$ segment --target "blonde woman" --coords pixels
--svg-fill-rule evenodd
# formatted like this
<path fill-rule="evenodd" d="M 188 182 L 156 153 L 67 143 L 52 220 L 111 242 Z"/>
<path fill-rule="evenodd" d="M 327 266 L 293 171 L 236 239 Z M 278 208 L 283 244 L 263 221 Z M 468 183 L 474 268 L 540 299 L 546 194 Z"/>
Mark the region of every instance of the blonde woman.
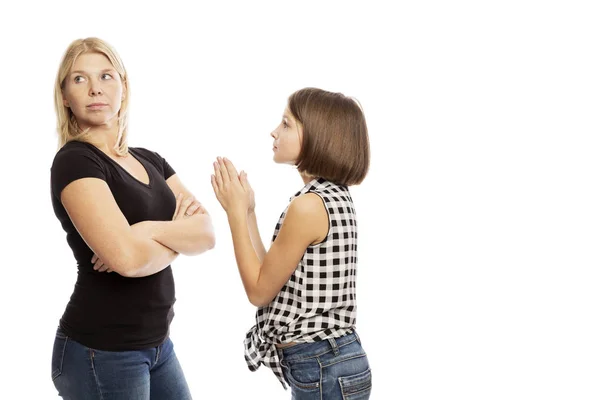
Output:
<path fill-rule="evenodd" d="M 75 40 L 67 49 L 60 64 L 55 87 L 55 105 L 58 123 L 59 147 L 51 168 L 51 194 L 54 211 L 64 230 L 78 267 L 76 285 L 57 330 L 52 359 L 52 378 L 60 396 L 66 399 L 178 399 L 191 399 L 189 389 L 169 337 L 169 326 L 174 314 L 175 292 L 171 264 L 179 254 L 196 255 L 212 248 L 215 240 L 210 216 L 182 183 L 171 166 L 156 152 L 128 146 L 127 110 L 129 99 L 129 84 L 126 71 L 120 57 L 108 43 L 96 38 Z"/>

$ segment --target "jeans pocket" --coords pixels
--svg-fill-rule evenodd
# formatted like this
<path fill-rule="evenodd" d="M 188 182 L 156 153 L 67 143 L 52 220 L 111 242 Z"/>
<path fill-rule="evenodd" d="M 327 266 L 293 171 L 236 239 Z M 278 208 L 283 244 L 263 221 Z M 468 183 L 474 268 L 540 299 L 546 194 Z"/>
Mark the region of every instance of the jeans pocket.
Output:
<path fill-rule="evenodd" d="M 367 369 L 366 371 L 355 375 L 338 378 L 341 387 L 342 395 L 344 400 L 365 400 L 369 399 L 372 385 L 372 379 L 371 370 Z"/>
<path fill-rule="evenodd" d="M 289 362 L 284 360 L 281 364 L 283 368 L 285 376 L 291 386 L 296 389 L 305 392 L 319 391 L 321 383 L 321 369 L 317 359 L 307 359 L 303 360 Z"/>
<path fill-rule="evenodd" d="M 54 381 L 61 375 L 63 366 L 64 355 L 68 340 L 68 337 L 59 331 L 58 330 L 54 343 L 51 363 L 52 377 L 52 381 Z"/>

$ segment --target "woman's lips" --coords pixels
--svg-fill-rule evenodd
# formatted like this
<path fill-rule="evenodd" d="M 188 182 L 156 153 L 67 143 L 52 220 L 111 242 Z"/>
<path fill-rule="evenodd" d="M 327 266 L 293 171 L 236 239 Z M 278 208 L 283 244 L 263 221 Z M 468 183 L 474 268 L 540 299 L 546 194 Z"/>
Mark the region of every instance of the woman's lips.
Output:
<path fill-rule="evenodd" d="M 108 106 L 107 104 L 101 103 L 95 103 L 87 105 L 87 108 L 93 110 L 99 110 L 104 108 Z"/>

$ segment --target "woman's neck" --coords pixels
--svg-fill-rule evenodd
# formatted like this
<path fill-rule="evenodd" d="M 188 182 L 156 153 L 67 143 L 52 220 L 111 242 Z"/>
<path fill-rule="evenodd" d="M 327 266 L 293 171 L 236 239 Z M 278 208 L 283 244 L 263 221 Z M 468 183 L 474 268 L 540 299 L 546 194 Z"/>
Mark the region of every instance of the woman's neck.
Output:
<path fill-rule="evenodd" d="M 118 156 L 114 149 L 117 145 L 119 137 L 119 129 L 118 124 L 113 124 L 113 126 L 106 126 L 106 125 L 90 127 L 89 130 L 89 137 L 88 141 L 102 151 L 108 155 L 113 156 Z"/>

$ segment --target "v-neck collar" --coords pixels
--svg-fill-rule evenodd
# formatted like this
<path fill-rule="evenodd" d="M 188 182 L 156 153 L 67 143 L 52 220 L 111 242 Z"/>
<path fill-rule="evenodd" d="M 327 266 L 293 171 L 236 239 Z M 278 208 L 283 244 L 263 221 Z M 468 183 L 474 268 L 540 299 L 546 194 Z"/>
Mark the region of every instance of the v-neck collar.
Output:
<path fill-rule="evenodd" d="M 92 144 L 87 142 L 82 142 L 89 146 L 93 147 L 96 151 L 102 154 L 102 156 L 109 160 L 111 163 L 124 172 L 135 181 L 147 188 L 151 188 L 153 181 L 152 176 L 150 172 L 142 160 L 135 155 L 133 149 L 130 149 L 129 152 L 143 167 L 149 179 L 149 183 L 143 182 L 134 176 L 122 166 L 109 156 L 101 150 Z"/>

